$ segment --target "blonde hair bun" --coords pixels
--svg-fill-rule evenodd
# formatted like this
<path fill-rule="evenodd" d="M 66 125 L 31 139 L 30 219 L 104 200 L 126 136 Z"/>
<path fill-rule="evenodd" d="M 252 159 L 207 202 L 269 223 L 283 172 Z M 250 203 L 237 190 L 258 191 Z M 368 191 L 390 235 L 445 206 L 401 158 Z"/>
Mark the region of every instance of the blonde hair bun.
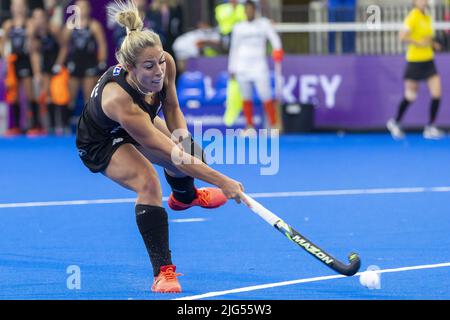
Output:
<path fill-rule="evenodd" d="M 115 20 L 120 25 L 126 28 L 127 34 L 122 43 L 119 49 L 116 53 L 116 58 L 121 65 L 126 68 L 128 66 L 134 66 L 136 62 L 136 58 L 142 50 L 148 47 L 162 46 L 159 36 L 154 32 L 147 29 L 143 29 L 143 22 L 140 16 L 139 11 L 134 1 L 130 0 L 125 1 L 121 0 L 115 0 L 115 2 L 107 6 L 109 16 Z"/>

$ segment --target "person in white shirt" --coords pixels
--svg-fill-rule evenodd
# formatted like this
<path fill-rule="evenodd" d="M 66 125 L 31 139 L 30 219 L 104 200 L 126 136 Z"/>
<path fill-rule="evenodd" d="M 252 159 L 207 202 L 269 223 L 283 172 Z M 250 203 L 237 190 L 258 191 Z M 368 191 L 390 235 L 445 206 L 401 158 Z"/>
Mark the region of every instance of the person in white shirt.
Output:
<path fill-rule="evenodd" d="M 243 101 L 243 110 L 247 123 L 247 127 L 244 133 L 250 131 L 247 129 L 254 129 L 253 116 L 253 86 L 255 86 L 258 96 L 262 102 L 271 128 L 275 128 L 279 126 L 275 106 L 275 102 L 272 98 L 272 92 L 270 80 L 269 68 L 266 55 L 267 49 L 267 40 L 269 40 L 272 48 L 272 57 L 276 63 L 281 63 L 283 56 L 282 44 L 280 38 L 269 19 L 262 17 L 257 17 L 256 12 L 256 6 L 255 2 L 250 0 L 245 2 L 245 9 L 247 17 L 247 21 L 240 22 L 233 27 L 228 65 L 228 71 L 231 78 L 235 78 L 239 84 Z"/>
<path fill-rule="evenodd" d="M 219 31 L 211 27 L 207 22 L 200 21 L 195 30 L 189 31 L 176 38 L 172 46 L 175 56 L 179 71 L 184 71 L 186 62 L 190 58 L 195 58 L 202 55 L 207 56 L 216 56 L 220 50 L 221 43 Z"/>

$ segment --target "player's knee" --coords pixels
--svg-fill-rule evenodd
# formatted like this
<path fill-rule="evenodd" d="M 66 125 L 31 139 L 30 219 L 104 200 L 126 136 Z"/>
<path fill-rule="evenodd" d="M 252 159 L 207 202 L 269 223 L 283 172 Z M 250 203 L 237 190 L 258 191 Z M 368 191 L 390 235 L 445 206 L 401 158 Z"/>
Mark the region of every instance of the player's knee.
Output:
<path fill-rule="evenodd" d="M 262 103 L 269 103 L 273 101 L 272 94 L 271 96 L 271 92 L 270 90 L 268 91 L 264 91 L 260 93 L 259 92 L 259 96 L 261 100 L 262 101 L 264 102 Z"/>
<path fill-rule="evenodd" d="M 156 174 L 146 174 L 141 176 L 137 185 L 137 192 L 141 198 L 144 198 L 150 201 L 160 201 L 162 198 L 162 191 L 159 179 Z"/>
<path fill-rule="evenodd" d="M 406 91 L 405 89 L 405 97 L 408 101 L 412 102 L 416 100 L 417 98 L 417 93 L 416 91 L 411 89 L 407 89 Z"/>
<path fill-rule="evenodd" d="M 442 95 L 441 90 L 441 88 L 439 87 L 435 87 L 437 88 L 432 88 L 430 91 L 432 99 L 440 99 Z"/>

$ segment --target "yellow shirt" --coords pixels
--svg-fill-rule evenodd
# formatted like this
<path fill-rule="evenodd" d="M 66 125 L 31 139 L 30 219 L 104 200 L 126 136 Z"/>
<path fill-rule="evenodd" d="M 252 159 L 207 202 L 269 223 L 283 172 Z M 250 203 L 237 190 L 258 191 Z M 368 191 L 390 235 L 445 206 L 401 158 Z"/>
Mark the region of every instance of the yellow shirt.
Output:
<path fill-rule="evenodd" d="M 406 18 L 404 22 L 405 27 L 410 31 L 410 38 L 415 41 L 419 42 L 424 40 L 429 37 L 434 37 L 434 32 L 432 24 L 432 18 L 430 15 L 424 14 L 418 8 L 414 8 L 409 14 Z M 409 62 L 423 62 L 433 60 L 434 56 L 433 49 L 431 45 L 426 47 L 419 47 L 413 44 L 409 44 L 407 49 L 406 60 Z"/>
<path fill-rule="evenodd" d="M 229 3 L 219 4 L 215 9 L 215 17 L 219 27 L 221 34 L 226 35 L 230 34 L 232 30 L 234 25 L 239 22 L 244 21 L 247 19 L 244 5 L 240 4 L 234 7 Z"/>

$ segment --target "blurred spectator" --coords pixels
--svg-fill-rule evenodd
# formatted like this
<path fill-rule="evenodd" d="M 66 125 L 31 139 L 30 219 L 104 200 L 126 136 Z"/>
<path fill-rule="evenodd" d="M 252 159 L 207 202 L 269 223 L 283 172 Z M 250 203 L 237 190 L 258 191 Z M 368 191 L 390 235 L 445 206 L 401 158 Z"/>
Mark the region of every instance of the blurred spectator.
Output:
<path fill-rule="evenodd" d="M 103 27 L 99 22 L 91 17 L 91 7 L 88 0 L 79 0 L 74 3 L 80 8 L 80 14 L 79 25 L 75 26 L 70 25 L 72 22 L 68 20 L 62 36 L 62 46 L 53 71 L 54 73 L 58 73 L 66 61 L 70 76 L 69 87 L 70 91 L 71 101 L 69 108 L 73 112 L 80 87 L 83 92 L 84 103 L 88 100 L 95 85 L 99 77 L 107 68 L 107 44 Z M 64 119 L 64 123 L 68 125 L 70 122 L 70 116 L 69 119 Z"/>
<path fill-rule="evenodd" d="M 216 56 L 220 51 L 220 35 L 218 31 L 207 23 L 205 22 L 199 22 L 197 25 L 197 29 L 187 32 L 178 37 L 173 44 L 173 48 L 178 67 L 181 72 L 185 70 L 185 63 L 187 59 L 197 57 L 202 55 L 209 57 Z"/>
<path fill-rule="evenodd" d="M 38 135 L 42 133 L 42 126 L 40 117 L 39 108 L 33 89 L 32 74 L 32 69 L 29 54 L 29 39 L 30 21 L 28 18 L 28 9 L 25 0 L 12 0 L 10 10 L 12 17 L 4 22 L 2 27 L 4 34 L 0 42 L 0 52 L 5 59 L 9 64 L 6 78 L 7 98 L 12 114 L 12 123 L 10 128 L 6 131 L 5 135 L 10 136 L 19 135 L 24 131 L 21 125 L 21 109 L 19 96 L 20 88 L 24 88 L 24 93 L 31 112 L 31 124 L 28 129 L 28 135 Z"/>
<path fill-rule="evenodd" d="M 150 28 L 159 35 L 163 45 L 164 50 L 168 52 L 173 56 L 174 54 L 172 46 L 177 37 L 182 34 L 183 30 L 182 8 L 175 0 L 153 0 L 151 6 L 148 17 L 150 22 Z"/>
<path fill-rule="evenodd" d="M 148 0 L 135 0 L 135 3 L 138 9 L 139 13 L 140 16 L 144 24 L 144 28 L 150 29 L 152 28 L 152 24 L 150 20 L 149 19 L 149 12 L 150 8 L 149 5 Z M 115 50 L 119 49 L 126 35 L 126 29 L 119 25 L 120 24 L 115 23 L 114 26 L 113 35 L 113 39 L 115 46 Z"/>
<path fill-rule="evenodd" d="M 267 40 L 269 40 L 272 47 L 272 57 L 276 63 L 281 63 L 283 56 L 282 43 L 271 22 L 266 18 L 256 16 L 256 5 L 254 1 L 247 0 L 245 4 L 245 10 L 248 20 L 235 25 L 232 33 L 229 60 L 228 70 L 231 77 L 236 79 L 239 84 L 243 100 L 243 110 L 247 123 L 247 127 L 243 134 L 252 134 L 254 128 L 253 119 L 253 86 L 255 86 L 258 96 L 261 100 L 271 128 L 279 128 L 279 121 L 275 107 L 275 102 L 272 97 L 272 90 L 268 64 L 267 61 Z"/>
<path fill-rule="evenodd" d="M 222 48 L 224 52 L 228 52 L 230 44 L 231 33 L 235 24 L 246 20 L 247 18 L 245 12 L 244 5 L 240 4 L 238 0 L 230 0 L 226 2 L 218 5 L 215 9 L 215 18 L 218 25 L 220 31 L 221 37 Z"/>
<path fill-rule="evenodd" d="M 58 114 L 58 120 L 67 119 L 69 98 L 68 91 L 68 82 L 64 87 L 59 86 L 57 91 L 52 94 L 51 87 L 51 81 L 54 81 L 52 69 L 56 62 L 60 50 L 61 36 L 60 27 L 50 22 L 50 20 L 46 10 L 40 8 L 33 10 L 30 36 L 31 42 L 31 60 L 36 88 L 35 93 L 38 97 L 40 105 L 44 105 L 48 111 L 49 120 L 48 131 L 51 135 L 55 133 L 56 123 Z M 60 123 L 59 128 L 61 133 L 65 125 Z"/>
<path fill-rule="evenodd" d="M 70 3 L 70 0 L 58 1 L 60 0 L 45 0 L 44 2 L 44 6 L 51 24 L 59 27 L 62 28 L 64 21 L 64 10 L 66 6 Z"/>
<path fill-rule="evenodd" d="M 328 0 L 328 22 L 355 22 L 356 16 L 356 0 Z M 340 33 L 341 39 L 340 43 L 336 43 L 338 38 L 335 32 L 330 32 L 328 41 L 329 45 L 329 53 L 335 53 L 340 51 L 337 47 L 341 48 L 341 53 L 355 53 L 355 38 L 356 40 L 355 32 L 344 32 Z"/>

